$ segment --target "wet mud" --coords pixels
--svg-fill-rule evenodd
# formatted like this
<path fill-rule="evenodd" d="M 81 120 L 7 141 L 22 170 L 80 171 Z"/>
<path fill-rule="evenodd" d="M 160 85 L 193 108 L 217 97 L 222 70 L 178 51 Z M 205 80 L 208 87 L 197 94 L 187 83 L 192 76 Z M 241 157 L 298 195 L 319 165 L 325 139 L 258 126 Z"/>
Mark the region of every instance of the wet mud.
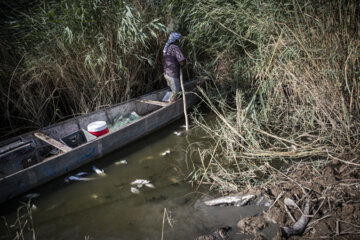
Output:
<path fill-rule="evenodd" d="M 276 175 L 277 182 L 271 185 L 249 189 L 228 196 L 210 200 L 219 204 L 219 199 L 226 200 L 235 198 L 232 196 L 246 196 L 253 195 L 265 197 L 267 205 L 261 213 L 254 216 L 239 219 L 235 227 L 232 231 L 239 231 L 245 234 L 249 235 L 249 239 L 360 239 L 360 189 L 359 166 L 360 158 L 357 156 L 346 156 L 350 161 L 329 160 L 324 164 L 316 166 L 311 162 L 294 163 L 283 173 L 267 164 L 269 173 Z M 276 227 L 276 235 L 274 236 L 264 234 L 262 230 L 267 228 L 271 223 Z M 237 239 L 235 236 L 231 236 L 225 239 Z M 246 203 L 251 205 L 255 202 L 253 200 Z M 225 206 L 230 202 L 224 202 Z M 245 207 L 242 204 L 239 208 Z"/>

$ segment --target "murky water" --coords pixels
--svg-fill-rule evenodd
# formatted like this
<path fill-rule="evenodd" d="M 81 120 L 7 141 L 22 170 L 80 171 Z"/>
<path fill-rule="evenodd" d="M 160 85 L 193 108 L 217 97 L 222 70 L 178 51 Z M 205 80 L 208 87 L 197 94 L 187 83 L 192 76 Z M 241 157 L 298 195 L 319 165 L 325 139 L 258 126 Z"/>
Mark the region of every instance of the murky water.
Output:
<path fill-rule="evenodd" d="M 196 193 L 190 184 L 184 180 L 193 169 L 190 161 L 197 159 L 188 159 L 185 152 L 190 142 L 199 141 L 198 131 L 194 130 L 189 138 L 174 135 L 173 131 L 185 131 L 180 127 L 183 123 L 179 121 L 145 138 L 89 164 L 74 172 L 91 171 L 93 165 L 105 171 L 106 176 L 99 176 L 94 173 L 86 177 L 95 178 L 93 181 L 64 183 L 65 176 L 33 191 L 41 195 L 33 201 L 37 208 L 33 213 L 34 223 L 37 234 L 37 239 L 132 239 L 161 239 L 163 233 L 164 239 L 192 239 L 200 235 L 213 232 L 217 227 L 228 226 L 234 227 L 240 218 L 252 216 L 262 211 L 262 207 L 249 206 L 241 208 L 231 207 L 206 207 L 197 200 L 207 192 L 201 189 Z M 155 189 L 142 186 L 139 194 L 135 194 L 130 191 L 132 181 L 138 179 L 146 179 L 155 185 Z M 1 206 L 3 211 L 8 207 L 12 208 L 7 217 L 11 223 L 14 218 L 16 210 L 15 206 L 21 198 Z M 232 232 L 233 239 L 243 239 L 247 237 L 234 230 Z M 121 160 L 126 160 L 128 164 L 122 165 L 116 163 Z M 172 152 L 164 157 L 162 153 L 168 149 Z M 268 236 L 273 234 L 272 229 L 266 229 Z M 166 216 L 164 226 L 163 221 L 164 211 Z"/>

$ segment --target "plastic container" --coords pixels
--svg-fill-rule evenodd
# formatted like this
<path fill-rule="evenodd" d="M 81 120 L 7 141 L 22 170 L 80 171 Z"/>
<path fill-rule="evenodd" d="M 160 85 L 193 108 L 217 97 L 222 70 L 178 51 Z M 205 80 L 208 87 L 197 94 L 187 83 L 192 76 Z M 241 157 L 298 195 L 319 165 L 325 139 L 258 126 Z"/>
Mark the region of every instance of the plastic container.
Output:
<path fill-rule="evenodd" d="M 171 91 L 170 91 L 166 92 L 166 93 L 163 98 L 162 101 L 165 102 L 170 102 L 171 99 L 173 94 Z"/>
<path fill-rule="evenodd" d="M 101 136 L 109 132 L 107 125 L 105 121 L 97 121 L 89 124 L 87 128 L 88 132 L 92 134 L 97 137 Z"/>

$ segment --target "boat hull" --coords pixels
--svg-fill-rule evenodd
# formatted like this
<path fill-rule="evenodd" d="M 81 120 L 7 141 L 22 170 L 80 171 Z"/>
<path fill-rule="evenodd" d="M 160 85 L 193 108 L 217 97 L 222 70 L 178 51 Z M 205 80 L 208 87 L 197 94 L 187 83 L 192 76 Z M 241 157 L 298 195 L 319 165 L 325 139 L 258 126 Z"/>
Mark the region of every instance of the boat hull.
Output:
<path fill-rule="evenodd" d="M 47 159 L 29 167 L 4 177 L 0 179 L 0 203 L 4 202 L 30 190 L 68 173 L 83 165 L 101 157 L 142 137 L 184 116 L 183 103 L 181 99 L 173 103 L 158 109 L 116 131 L 109 133 L 75 148 L 70 151 Z M 186 96 L 187 108 L 194 105 L 199 100 L 195 94 L 187 92 Z M 58 128 L 52 127 L 45 128 L 41 131 L 55 136 L 61 128 L 61 122 Z"/>

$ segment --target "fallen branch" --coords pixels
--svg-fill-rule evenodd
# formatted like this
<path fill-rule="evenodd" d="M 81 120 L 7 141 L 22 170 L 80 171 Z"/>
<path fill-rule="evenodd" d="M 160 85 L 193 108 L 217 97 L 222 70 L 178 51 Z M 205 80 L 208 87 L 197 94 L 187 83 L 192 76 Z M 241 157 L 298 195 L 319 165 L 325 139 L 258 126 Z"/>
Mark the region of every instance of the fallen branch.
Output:
<path fill-rule="evenodd" d="M 339 158 L 335 157 L 330 154 L 329 155 L 330 157 L 341 162 L 352 165 L 360 167 L 360 164 L 349 161 L 343 160 Z M 357 158 L 352 159 L 354 160 Z"/>
<path fill-rule="evenodd" d="M 271 206 L 269 207 L 268 211 L 274 206 L 279 199 L 283 196 L 285 192 L 283 190 L 278 196 Z"/>

